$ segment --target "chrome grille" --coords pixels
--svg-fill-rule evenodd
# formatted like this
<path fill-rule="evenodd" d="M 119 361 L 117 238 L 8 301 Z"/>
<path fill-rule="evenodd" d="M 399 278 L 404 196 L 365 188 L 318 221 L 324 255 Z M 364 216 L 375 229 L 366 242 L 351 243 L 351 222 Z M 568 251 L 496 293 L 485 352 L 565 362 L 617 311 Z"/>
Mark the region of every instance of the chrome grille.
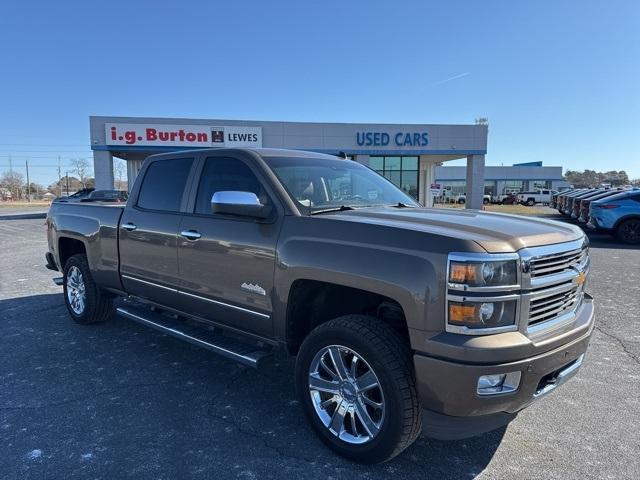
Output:
<path fill-rule="evenodd" d="M 526 327 L 527 334 L 531 336 L 547 335 L 547 332 L 555 331 L 565 325 L 570 325 L 574 318 L 574 314 L 580 306 L 584 297 L 583 284 L 589 267 L 588 248 L 586 241 L 581 240 L 566 243 L 525 249 L 520 252 L 523 267 L 522 272 L 522 284 L 523 288 L 521 317 Z"/>
<path fill-rule="evenodd" d="M 532 278 L 560 273 L 576 267 L 583 262 L 587 255 L 586 247 L 581 249 L 533 258 L 530 263 L 530 274 Z"/>
<path fill-rule="evenodd" d="M 581 297 L 581 291 L 579 287 L 570 285 L 570 289 L 557 293 L 546 294 L 542 293 L 538 294 L 543 296 L 534 296 L 530 302 L 528 326 L 535 325 L 555 318 L 571 311 L 576 307 Z"/>

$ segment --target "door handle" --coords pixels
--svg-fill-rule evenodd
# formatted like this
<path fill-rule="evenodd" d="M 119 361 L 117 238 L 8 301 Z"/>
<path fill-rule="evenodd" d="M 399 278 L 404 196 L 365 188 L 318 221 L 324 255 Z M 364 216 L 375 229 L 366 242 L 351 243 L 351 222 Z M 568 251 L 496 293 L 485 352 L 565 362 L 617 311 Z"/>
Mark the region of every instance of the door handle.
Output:
<path fill-rule="evenodd" d="M 194 230 L 185 230 L 180 233 L 180 235 L 188 239 L 189 240 L 195 240 L 200 239 L 202 235 L 198 232 Z"/>
<path fill-rule="evenodd" d="M 133 231 L 137 229 L 137 226 L 134 224 L 129 222 L 127 223 L 122 225 L 122 229 L 123 228 L 128 231 Z"/>

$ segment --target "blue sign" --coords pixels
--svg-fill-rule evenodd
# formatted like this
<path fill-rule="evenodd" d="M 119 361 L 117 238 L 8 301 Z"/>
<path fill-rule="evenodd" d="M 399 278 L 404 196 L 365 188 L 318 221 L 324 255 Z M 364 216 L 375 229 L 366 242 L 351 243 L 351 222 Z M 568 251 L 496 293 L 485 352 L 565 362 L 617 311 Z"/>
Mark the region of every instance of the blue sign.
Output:
<path fill-rule="evenodd" d="M 421 147 L 426 147 L 428 144 L 428 132 L 398 132 L 394 133 L 380 132 L 356 132 L 356 138 L 357 144 L 360 146 L 388 146 L 392 141 L 395 146 L 402 147 L 406 146 Z"/>

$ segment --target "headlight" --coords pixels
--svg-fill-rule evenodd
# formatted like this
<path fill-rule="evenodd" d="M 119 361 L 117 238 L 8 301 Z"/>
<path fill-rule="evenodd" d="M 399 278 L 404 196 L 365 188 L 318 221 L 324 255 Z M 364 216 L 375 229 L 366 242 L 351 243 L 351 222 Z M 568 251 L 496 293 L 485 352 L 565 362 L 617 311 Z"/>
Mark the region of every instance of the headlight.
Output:
<path fill-rule="evenodd" d="M 489 301 L 483 300 L 475 302 L 463 301 L 464 302 L 452 301 L 448 301 L 448 324 L 455 327 L 461 327 L 464 329 L 490 329 L 514 326 L 516 321 L 516 313 L 517 303 L 515 299 L 504 301 Z"/>
<path fill-rule="evenodd" d="M 471 287 L 496 286 L 504 286 L 517 284 L 517 264 L 515 260 L 507 260 L 505 261 L 451 261 L 449 268 L 449 283 L 464 285 Z"/>

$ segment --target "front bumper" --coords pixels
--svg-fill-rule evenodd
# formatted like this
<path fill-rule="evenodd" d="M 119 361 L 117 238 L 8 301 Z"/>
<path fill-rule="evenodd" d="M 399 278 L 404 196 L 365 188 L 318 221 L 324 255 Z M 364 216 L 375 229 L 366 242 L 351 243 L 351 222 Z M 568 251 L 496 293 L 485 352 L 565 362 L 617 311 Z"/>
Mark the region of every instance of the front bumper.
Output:
<path fill-rule="evenodd" d="M 581 315 L 589 316 L 581 320 L 588 325 L 588 329 L 578 337 L 551 350 L 532 357 L 494 364 L 471 364 L 426 356 L 419 354 L 414 355 L 417 389 L 423 408 L 441 414 L 458 417 L 477 416 L 496 414 L 501 412 L 511 414 L 519 411 L 551 391 L 576 373 L 581 364 L 594 328 L 592 302 L 588 302 L 582 310 Z M 522 374 L 518 387 L 514 392 L 492 395 L 478 395 L 477 390 L 479 376 L 514 372 L 518 371 Z"/>

